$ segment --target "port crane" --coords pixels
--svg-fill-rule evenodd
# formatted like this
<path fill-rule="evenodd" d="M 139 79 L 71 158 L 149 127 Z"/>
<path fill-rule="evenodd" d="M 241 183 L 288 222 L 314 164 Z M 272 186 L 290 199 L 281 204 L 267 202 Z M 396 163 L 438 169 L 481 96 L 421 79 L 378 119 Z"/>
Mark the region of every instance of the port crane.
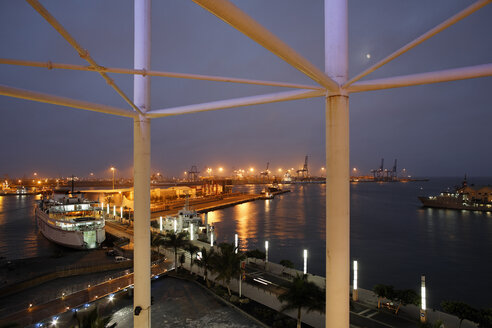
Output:
<path fill-rule="evenodd" d="M 198 175 L 200 172 L 198 170 L 196 165 L 192 165 L 190 170 L 188 172 L 188 179 L 190 182 L 194 182 L 198 181 Z"/>
<path fill-rule="evenodd" d="M 382 180 L 383 176 L 384 168 L 384 158 L 382 158 L 380 167 L 377 169 L 372 169 L 371 172 L 373 175 L 374 180 Z"/>
<path fill-rule="evenodd" d="M 270 173 L 269 168 L 269 162 L 267 162 L 266 168 L 265 170 L 260 172 L 260 175 L 263 176 L 268 177 L 269 173 Z"/>
<path fill-rule="evenodd" d="M 298 169 L 296 172 L 299 179 L 299 177 L 303 178 L 307 178 L 309 176 L 308 167 L 308 155 L 305 156 L 305 161 L 302 169 Z"/>

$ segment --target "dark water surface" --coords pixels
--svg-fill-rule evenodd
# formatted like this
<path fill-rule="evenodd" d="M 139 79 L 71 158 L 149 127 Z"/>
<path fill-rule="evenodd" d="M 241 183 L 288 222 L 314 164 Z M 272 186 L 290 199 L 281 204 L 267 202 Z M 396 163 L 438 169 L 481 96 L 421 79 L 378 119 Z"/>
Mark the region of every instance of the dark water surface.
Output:
<path fill-rule="evenodd" d="M 490 295 L 492 288 L 492 214 L 486 213 L 422 208 L 416 196 L 436 194 L 461 182 L 461 178 L 436 178 L 426 182 L 392 183 L 360 183 L 351 185 L 351 257 L 359 260 L 359 285 L 370 290 L 377 283 L 391 284 L 398 288 L 412 288 L 419 291 L 421 274 L 426 274 L 429 306 L 437 307 L 442 300 L 461 300 L 478 307 L 492 307 Z M 275 262 L 285 259 L 292 260 L 297 268 L 302 269 L 302 249 L 309 249 L 308 272 L 324 276 L 325 266 L 325 185 L 288 185 L 292 192 L 278 196 L 273 200 L 262 200 L 243 204 L 209 213 L 209 221 L 214 222 L 218 235 L 218 241 L 234 242 L 234 232 L 239 234 L 241 249 L 264 249 L 264 241 L 269 240 L 269 259 Z M 13 197 L 0 197 L 0 255 L 9 258 L 20 258 L 52 254 L 57 248 L 38 233 L 33 216 L 35 196 Z M 262 186 L 241 186 L 242 191 L 258 192 Z M 492 178 L 481 178 L 471 182 L 478 184 L 492 184 Z"/>

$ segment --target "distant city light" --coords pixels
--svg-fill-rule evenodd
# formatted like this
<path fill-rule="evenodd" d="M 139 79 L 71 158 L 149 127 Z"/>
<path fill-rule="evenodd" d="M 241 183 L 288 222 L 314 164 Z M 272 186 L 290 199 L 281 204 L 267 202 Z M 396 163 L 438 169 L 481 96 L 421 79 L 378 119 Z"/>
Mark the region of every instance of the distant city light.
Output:
<path fill-rule="evenodd" d="M 254 172 L 254 168 L 252 166 L 249 170 L 250 172 Z"/>
<path fill-rule="evenodd" d="M 219 167 L 218 171 L 219 169 L 219 172 L 223 172 L 224 168 L 223 170 L 223 167 Z"/>
<path fill-rule="evenodd" d="M 109 301 L 112 302 L 114 298 L 114 294 L 110 294 L 109 297 Z"/>
<path fill-rule="evenodd" d="M 282 172 L 282 169 L 280 168 L 279 167 L 278 172 Z"/>

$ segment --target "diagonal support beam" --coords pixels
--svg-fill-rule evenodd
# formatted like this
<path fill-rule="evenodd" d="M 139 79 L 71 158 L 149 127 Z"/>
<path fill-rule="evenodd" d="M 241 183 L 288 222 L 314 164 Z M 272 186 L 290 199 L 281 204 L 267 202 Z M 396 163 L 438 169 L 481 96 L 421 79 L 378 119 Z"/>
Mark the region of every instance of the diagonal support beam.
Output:
<path fill-rule="evenodd" d="M 133 118 L 139 116 L 134 112 L 119 108 L 95 103 L 58 96 L 22 89 L 1 85 L 0 86 L 0 95 L 23 99 L 58 105 L 82 109 L 103 113 Z"/>
<path fill-rule="evenodd" d="M 241 10 L 228 0 L 192 0 L 196 3 L 241 32 L 285 61 L 302 72 L 309 77 L 330 91 L 338 93 L 339 85 L 305 58 L 282 41 L 276 36 Z"/>
<path fill-rule="evenodd" d="M 79 56 L 85 60 L 94 67 L 100 67 L 91 56 L 87 50 L 82 48 L 77 42 L 59 22 L 49 13 L 47 9 L 43 6 L 36 0 L 26 0 L 51 26 L 78 52 Z M 106 73 L 100 71 L 99 73 L 110 86 L 131 106 L 134 110 L 143 115 L 142 111 L 129 99 L 126 95 L 114 82 Z"/>
<path fill-rule="evenodd" d="M 467 67 L 423 73 L 379 79 L 357 82 L 352 85 L 348 88 L 348 92 L 352 93 L 386 89 L 420 85 L 459 80 L 483 77 L 492 76 L 492 64 L 486 64 L 482 65 L 472 66 Z"/>
<path fill-rule="evenodd" d="M 48 62 L 30 61 L 12 59 L 0 58 L 0 64 L 16 65 L 21 66 L 39 67 L 51 69 L 62 69 L 84 71 L 106 72 L 110 73 L 154 76 L 176 78 L 222 82 L 237 83 L 257 85 L 282 87 L 302 89 L 325 90 L 321 87 L 317 86 L 279 82 L 226 77 L 192 74 L 184 73 L 168 72 L 149 70 L 117 68 L 87 66 L 70 64 Z"/>
<path fill-rule="evenodd" d="M 155 110 L 147 112 L 147 116 L 151 118 L 194 113 L 206 111 L 210 111 L 230 108 L 254 105 L 271 103 L 285 101 L 302 99 L 325 96 L 326 94 L 325 90 L 318 91 L 308 90 L 295 90 L 297 91 L 292 91 L 268 94 L 263 95 L 246 97 L 231 99 L 191 105 Z"/>
<path fill-rule="evenodd" d="M 433 28 L 419 37 L 391 54 L 370 67 L 361 73 L 351 79 L 343 85 L 343 88 L 347 88 L 349 86 L 353 83 L 359 80 L 373 72 L 384 65 L 420 44 L 449 27 L 463 19 L 488 4 L 492 2 L 492 0 L 479 0 L 473 4 Z"/>

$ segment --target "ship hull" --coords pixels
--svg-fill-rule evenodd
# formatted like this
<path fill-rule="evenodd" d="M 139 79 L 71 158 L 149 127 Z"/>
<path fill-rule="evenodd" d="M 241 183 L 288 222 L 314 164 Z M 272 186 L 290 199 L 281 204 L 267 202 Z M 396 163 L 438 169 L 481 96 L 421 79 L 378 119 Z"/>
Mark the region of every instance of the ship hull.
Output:
<path fill-rule="evenodd" d="M 49 223 L 49 216 L 43 211 L 36 206 L 35 214 L 38 227 L 43 236 L 49 240 L 60 245 L 71 248 L 83 250 L 97 248 L 105 239 L 105 229 L 97 229 L 89 231 L 70 231 L 61 229 Z"/>
<path fill-rule="evenodd" d="M 492 212 L 492 207 L 487 204 L 469 204 L 465 205 L 459 202 L 454 199 L 445 199 L 444 197 L 440 197 L 435 199 L 430 199 L 427 197 L 418 197 L 424 207 L 436 208 L 441 209 L 465 210 L 488 212 Z"/>

